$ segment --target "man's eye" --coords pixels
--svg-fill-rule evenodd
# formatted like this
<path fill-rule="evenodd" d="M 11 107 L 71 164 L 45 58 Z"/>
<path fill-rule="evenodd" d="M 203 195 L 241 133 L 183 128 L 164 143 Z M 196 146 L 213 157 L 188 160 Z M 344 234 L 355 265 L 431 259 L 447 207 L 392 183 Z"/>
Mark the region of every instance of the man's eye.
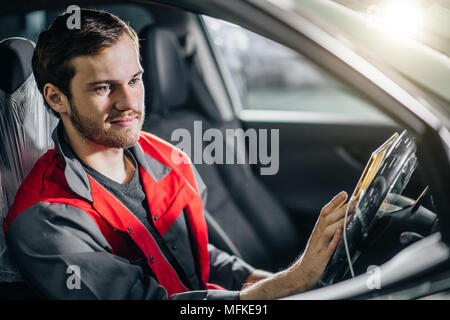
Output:
<path fill-rule="evenodd" d="M 102 93 L 105 93 L 111 90 L 111 86 L 110 85 L 107 85 L 103 86 L 96 88 L 96 91 L 98 91 Z"/>
<path fill-rule="evenodd" d="M 135 84 L 141 80 L 140 78 L 135 78 L 131 80 L 130 83 L 130 84 L 134 85 Z"/>

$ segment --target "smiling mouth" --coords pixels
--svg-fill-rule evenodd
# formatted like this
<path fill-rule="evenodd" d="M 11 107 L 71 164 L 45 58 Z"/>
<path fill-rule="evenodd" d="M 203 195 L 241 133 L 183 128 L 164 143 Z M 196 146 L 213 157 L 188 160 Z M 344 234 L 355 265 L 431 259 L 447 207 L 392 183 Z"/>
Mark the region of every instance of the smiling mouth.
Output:
<path fill-rule="evenodd" d="M 136 121 L 137 123 L 138 117 L 136 116 L 132 116 L 134 117 L 128 117 L 120 119 L 110 121 L 111 124 L 118 125 L 124 127 L 134 125 Z"/>

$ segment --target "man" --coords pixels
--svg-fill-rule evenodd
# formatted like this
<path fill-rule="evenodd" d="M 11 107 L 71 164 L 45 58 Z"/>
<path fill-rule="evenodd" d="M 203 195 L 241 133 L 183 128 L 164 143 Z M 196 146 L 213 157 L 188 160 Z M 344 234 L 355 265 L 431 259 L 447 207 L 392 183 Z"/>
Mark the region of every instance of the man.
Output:
<path fill-rule="evenodd" d="M 53 134 L 55 147 L 41 157 L 20 188 L 3 225 L 9 250 L 29 284 L 48 298 L 79 299 L 272 299 L 307 290 L 316 284 L 340 238 L 347 196 L 342 192 L 323 208 L 303 256 L 287 270 L 274 274 L 254 269 L 243 261 L 225 253 L 208 244 L 206 224 L 203 215 L 205 186 L 192 164 L 188 161 L 174 163 L 170 157 L 175 147 L 151 134 L 141 132 L 144 115 L 144 89 L 141 78 L 143 71 L 140 63 L 138 39 L 134 31 L 120 19 L 106 12 L 81 10 L 81 29 L 68 30 L 66 26 L 67 14 L 58 17 L 49 29 L 40 34 L 32 62 L 37 84 L 51 110 L 61 119 Z"/>

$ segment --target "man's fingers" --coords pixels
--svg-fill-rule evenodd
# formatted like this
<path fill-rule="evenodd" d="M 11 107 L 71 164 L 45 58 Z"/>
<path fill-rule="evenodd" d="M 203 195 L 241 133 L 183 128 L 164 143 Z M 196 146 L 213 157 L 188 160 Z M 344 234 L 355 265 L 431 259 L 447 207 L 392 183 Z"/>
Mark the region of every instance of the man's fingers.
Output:
<path fill-rule="evenodd" d="M 341 219 L 325 228 L 327 229 L 324 230 L 329 237 L 330 239 L 340 228 L 341 230 L 343 229 L 345 217 L 342 217 Z M 346 223 L 348 224 L 349 221 L 352 215 L 350 213 L 347 217 L 347 219 Z"/>
<path fill-rule="evenodd" d="M 337 246 L 338 245 L 341 238 L 342 232 L 342 227 L 335 232 L 335 233 L 332 239 L 329 244 L 327 249 L 330 255 L 333 254 Z"/>
<path fill-rule="evenodd" d="M 348 196 L 346 192 L 344 190 L 337 195 L 327 204 L 323 207 L 321 212 L 322 212 L 323 215 L 326 215 L 332 212 L 341 206 L 347 200 Z"/>
<path fill-rule="evenodd" d="M 344 217 L 330 227 L 329 232 L 333 235 L 331 240 L 328 246 L 328 250 L 332 252 L 329 253 L 332 254 L 333 253 L 342 237 L 343 231 L 343 229 L 345 217 Z M 347 217 L 347 221 L 345 221 L 348 225 L 348 223 L 352 215 L 350 213 Z"/>
<path fill-rule="evenodd" d="M 357 202 L 358 201 L 353 201 L 344 205 L 332 212 L 328 214 L 326 218 L 327 222 L 327 224 L 332 224 L 344 217 L 348 206 L 349 206 L 348 214 L 350 215 L 354 210 L 356 206 Z"/>

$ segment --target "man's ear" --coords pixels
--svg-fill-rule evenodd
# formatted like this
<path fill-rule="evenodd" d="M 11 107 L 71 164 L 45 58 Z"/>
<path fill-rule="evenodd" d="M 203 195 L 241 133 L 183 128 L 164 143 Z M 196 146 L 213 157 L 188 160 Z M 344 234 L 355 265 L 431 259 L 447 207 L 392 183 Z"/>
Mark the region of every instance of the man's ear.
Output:
<path fill-rule="evenodd" d="M 66 113 L 68 111 L 69 105 L 66 95 L 61 92 L 58 87 L 50 83 L 48 83 L 44 85 L 43 91 L 43 95 L 45 99 L 51 108 L 56 112 L 60 114 L 62 113 Z"/>

